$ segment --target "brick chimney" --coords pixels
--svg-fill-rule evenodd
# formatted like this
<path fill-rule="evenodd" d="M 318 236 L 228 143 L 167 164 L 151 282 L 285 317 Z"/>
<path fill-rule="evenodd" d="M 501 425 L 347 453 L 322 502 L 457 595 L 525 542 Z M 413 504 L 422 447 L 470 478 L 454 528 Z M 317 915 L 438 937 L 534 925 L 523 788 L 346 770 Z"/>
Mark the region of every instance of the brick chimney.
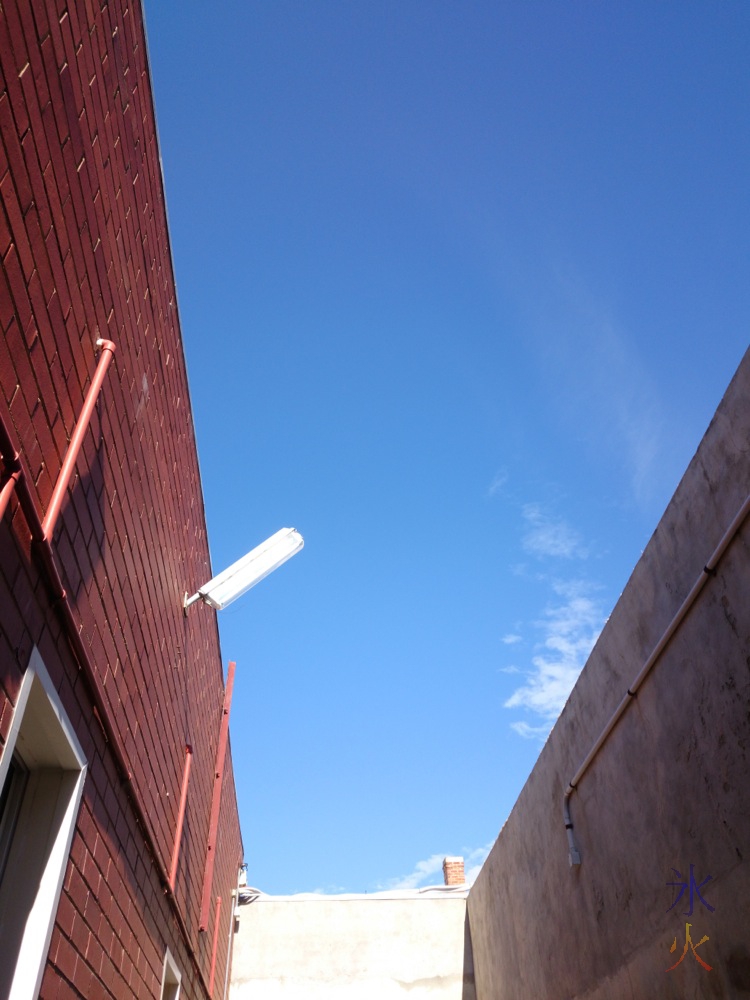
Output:
<path fill-rule="evenodd" d="M 461 885 L 465 884 L 464 867 L 464 861 L 463 857 L 446 857 L 443 862 L 444 883 L 446 886 Z"/>

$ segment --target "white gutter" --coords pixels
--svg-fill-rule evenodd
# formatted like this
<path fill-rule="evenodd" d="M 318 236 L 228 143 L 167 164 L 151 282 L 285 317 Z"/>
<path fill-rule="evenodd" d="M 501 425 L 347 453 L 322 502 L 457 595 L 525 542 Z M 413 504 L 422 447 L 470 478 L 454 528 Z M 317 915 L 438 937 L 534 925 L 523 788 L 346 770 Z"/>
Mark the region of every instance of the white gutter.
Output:
<path fill-rule="evenodd" d="M 734 517 L 692 588 L 644 664 L 602 732 L 580 765 L 564 794 L 563 811 L 569 849 L 569 862 L 571 866 L 581 865 L 581 856 L 575 841 L 569 803 L 570 798 L 587 769 L 632 700 L 636 695 L 639 688 L 689 611 L 709 577 L 715 575 L 717 565 L 750 511 L 750 494 Z"/>

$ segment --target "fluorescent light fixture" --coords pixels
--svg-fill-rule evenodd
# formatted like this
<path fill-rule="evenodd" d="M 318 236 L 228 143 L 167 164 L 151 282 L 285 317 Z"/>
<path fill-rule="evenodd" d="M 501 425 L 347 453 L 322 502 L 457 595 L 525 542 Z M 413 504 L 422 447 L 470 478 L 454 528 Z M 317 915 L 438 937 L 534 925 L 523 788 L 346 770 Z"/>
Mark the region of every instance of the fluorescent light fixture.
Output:
<path fill-rule="evenodd" d="M 302 549 L 304 545 L 303 536 L 293 528 L 282 528 L 269 538 L 200 588 L 192 597 L 185 594 L 184 607 L 186 613 L 189 606 L 200 599 L 217 610 L 223 609 L 263 579 Z"/>

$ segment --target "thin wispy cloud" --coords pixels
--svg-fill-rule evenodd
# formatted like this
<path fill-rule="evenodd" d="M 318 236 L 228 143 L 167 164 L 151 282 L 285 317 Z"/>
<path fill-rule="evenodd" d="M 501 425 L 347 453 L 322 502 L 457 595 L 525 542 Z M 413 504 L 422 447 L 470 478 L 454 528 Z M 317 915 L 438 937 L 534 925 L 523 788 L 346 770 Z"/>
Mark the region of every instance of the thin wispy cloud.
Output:
<path fill-rule="evenodd" d="M 577 428 L 583 428 L 595 446 L 617 454 L 622 467 L 628 473 L 632 494 L 638 503 L 647 503 L 657 491 L 670 462 L 662 395 L 652 373 L 646 368 L 635 337 L 628 331 L 610 304 L 596 295 L 582 276 L 571 269 L 570 260 L 558 269 L 560 297 L 556 303 L 557 311 L 566 319 L 556 325 L 556 342 L 558 349 L 553 358 L 555 383 L 560 384 L 562 370 L 570 390 L 567 401 L 571 417 Z M 549 343 L 549 327 L 545 319 L 545 344 Z"/>
<path fill-rule="evenodd" d="M 518 667 L 520 649 L 514 651 L 514 662 L 499 668 L 502 673 L 523 675 L 523 681 L 503 703 L 506 709 L 521 709 L 527 717 L 515 720 L 509 725 L 519 736 L 529 739 L 545 739 L 563 707 L 606 621 L 598 583 L 580 574 L 573 578 L 549 573 L 550 564 L 569 565 L 572 560 L 582 561 L 588 558 L 590 549 L 578 531 L 563 517 L 546 505 L 529 502 L 520 507 L 523 524 L 521 544 L 531 559 L 520 575 L 517 566 L 512 568 L 514 573 L 550 589 L 545 609 L 528 626 L 521 622 L 515 622 L 503 641 L 514 647 L 518 639 L 533 649 L 530 665 Z M 536 561 L 538 570 L 534 572 L 531 560 Z M 529 632 L 529 626 L 535 631 L 532 637 Z"/>
<path fill-rule="evenodd" d="M 527 526 L 522 542 L 524 549 L 529 553 L 537 557 L 553 557 L 585 559 L 589 551 L 583 546 L 580 536 L 563 518 L 553 516 L 538 503 L 528 503 L 522 507 L 522 516 Z"/>
<path fill-rule="evenodd" d="M 473 885 L 493 845 L 493 841 L 484 846 L 473 850 L 467 850 L 464 852 L 465 864 L 465 876 L 467 885 Z"/>
<path fill-rule="evenodd" d="M 509 566 L 510 572 L 515 576 L 524 579 L 528 579 L 531 574 L 528 565 L 525 563 L 515 563 Z"/>
<path fill-rule="evenodd" d="M 549 733 L 551 727 L 550 723 L 545 723 L 537 726 L 533 726 L 524 721 L 517 721 L 510 724 L 510 728 L 523 738 L 528 739 L 539 739 L 543 741 Z"/>
<path fill-rule="evenodd" d="M 509 478 L 508 473 L 504 470 L 499 470 L 495 475 L 487 491 L 488 496 L 492 497 L 502 493 Z"/>
<path fill-rule="evenodd" d="M 434 854 L 423 860 L 418 861 L 411 873 L 388 880 L 381 888 L 394 890 L 399 889 L 414 889 L 429 884 L 436 884 L 435 876 L 440 873 L 440 881 L 442 881 L 442 863 L 447 854 Z"/>
<path fill-rule="evenodd" d="M 416 863 L 413 870 L 409 874 L 390 879 L 378 888 L 386 890 L 405 890 L 423 888 L 427 886 L 443 884 L 443 862 L 446 856 L 453 856 L 450 851 L 431 855 L 427 858 Z M 473 884 L 492 846 L 492 842 L 480 848 L 463 848 L 465 878 L 468 885 Z"/>
<path fill-rule="evenodd" d="M 557 599 L 547 607 L 542 617 L 534 625 L 543 634 L 525 683 L 505 701 L 504 706 L 509 709 L 522 708 L 532 713 L 539 720 L 535 726 L 523 721 L 511 724 L 513 729 L 520 735 L 527 737 L 545 736 L 562 709 L 578 676 L 600 633 L 605 620 L 601 602 L 595 597 L 592 583 L 579 580 L 552 584 Z"/>
<path fill-rule="evenodd" d="M 516 644 L 522 641 L 522 636 L 516 633 L 508 633 L 502 637 L 502 643 L 506 645 L 511 645 Z"/>

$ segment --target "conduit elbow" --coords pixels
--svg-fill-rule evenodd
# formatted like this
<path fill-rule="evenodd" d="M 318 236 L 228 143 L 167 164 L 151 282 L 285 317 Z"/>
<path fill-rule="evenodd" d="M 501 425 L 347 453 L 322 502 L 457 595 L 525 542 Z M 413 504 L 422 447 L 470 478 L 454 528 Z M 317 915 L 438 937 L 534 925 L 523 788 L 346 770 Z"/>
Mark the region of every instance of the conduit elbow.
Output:
<path fill-rule="evenodd" d="M 102 351 L 108 351 L 112 354 L 114 354 L 116 350 L 116 346 L 114 342 L 103 338 L 98 338 L 96 342 L 96 346 Z"/>
<path fill-rule="evenodd" d="M 570 810 L 570 798 L 576 787 L 571 784 L 565 792 L 563 802 L 563 809 L 564 823 L 568 840 L 569 858 L 569 863 L 570 867 L 576 867 L 581 865 L 581 856 L 576 844 L 573 829 L 573 825 Z"/>

